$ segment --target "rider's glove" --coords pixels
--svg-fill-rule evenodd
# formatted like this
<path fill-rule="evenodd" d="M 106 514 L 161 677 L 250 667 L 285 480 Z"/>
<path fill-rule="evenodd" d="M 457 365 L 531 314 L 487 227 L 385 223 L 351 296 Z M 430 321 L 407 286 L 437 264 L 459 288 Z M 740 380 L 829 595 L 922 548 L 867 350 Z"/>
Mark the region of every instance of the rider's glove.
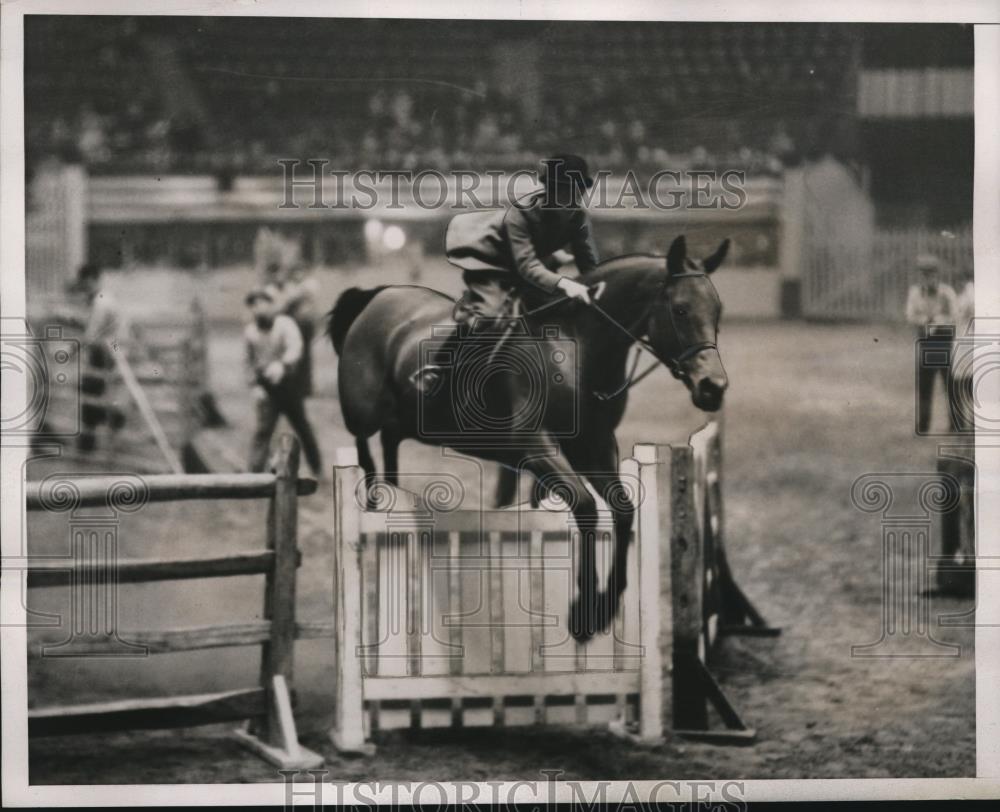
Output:
<path fill-rule="evenodd" d="M 591 304 L 591 298 L 589 288 L 585 285 L 575 281 L 567 277 L 560 277 L 557 287 L 561 289 L 569 298 L 576 299 L 582 301 L 586 304 Z"/>

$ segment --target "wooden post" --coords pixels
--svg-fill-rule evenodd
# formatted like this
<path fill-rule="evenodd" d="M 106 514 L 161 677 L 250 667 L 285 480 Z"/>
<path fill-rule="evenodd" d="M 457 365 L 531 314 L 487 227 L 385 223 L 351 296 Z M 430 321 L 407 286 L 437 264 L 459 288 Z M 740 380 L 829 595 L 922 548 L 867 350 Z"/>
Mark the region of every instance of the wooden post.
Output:
<path fill-rule="evenodd" d="M 706 742 L 726 744 L 749 744 L 755 740 L 755 731 L 747 726 L 723 692 L 706 664 L 708 641 L 705 595 L 706 584 L 705 537 L 701 534 L 698 513 L 705 505 L 696 503 L 694 478 L 700 474 L 694 461 L 694 449 L 690 446 L 658 449 L 671 456 L 670 474 L 660 474 L 660 494 L 669 493 L 670 513 L 665 515 L 661 504 L 661 520 L 669 530 L 670 540 L 673 645 L 672 650 L 673 729 L 679 735 Z M 692 441 L 707 442 L 704 452 L 708 463 L 702 473 L 706 478 L 700 485 L 702 499 L 709 499 L 707 478 L 718 441 L 718 426 L 710 426 L 701 431 L 712 433 L 692 436 Z M 720 717 L 726 729 L 712 731 L 709 727 L 708 708 L 709 702 Z M 716 545 L 713 555 L 721 556 L 722 548 Z"/>
<path fill-rule="evenodd" d="M 361 508 L 358 502 L 359 487 L 364 479 L 363 471 L 355 465 L 335 467 L 333 486 L 334 509 L 333 590 L 335 606 L 334 641 L 336 663 L 335 706 L 334 726 L 330 733 L 331 740 L 339 751 L 369 755 L 374 754 L 374 746 L 366 741 L 364 726 L 364 696 L 361 653 L 363 649 L 362 618 Z"/>
<path fill-rule="evenodd" d="M 264 607 L 264 618 L 270 622 L 270 638 L 262 647 L 261 684 L 267 693 L 267 713 L 256 730 L 252 721 L 245 731 L 237 731 L 238 738 L 272 763 L 289 768 L 310 768 L 324 763 L 322 757 L 300 746 L 295 727 L 288 685 L 292 679 L 296 630 L 295 624 L 296 572 L 298 564 L 297 533 L 297 516 L 299 445 L 294 437 L 284 434 L 280 438 L 272 466 L 276 479 L 274 495 L 269 506 L 267 547 L 274 552 L 274 567 L 266 576 Z"/>
<path fill-rule="evenodd" d="M 661 643 L 661 596 L 660 580 L 661 548 L 666 538 L 662 535 L 671 525 L 661 522 L 661 507 L 665 504 L 668 512 L 670 507 L 663 485 L 664 476 L 669 477 L 670 458 L 665 449 L 650 445 L 635 445 L 633 455 L 639 466 L 640 493 L 642 498 L 638 508 L 639 583 L 640 643 L 643 652 L 640 679 L 639 739 L 653 744 L 663 739 L 663 667 Z"/>
<path fill-rule="evenodd" d="M 273 524 L 267 546 L 275 551 L 275 564 L 273 572 L 267 578 L 264 616 L 271 622 L 271 639 L 263 648 L 262 667 L 266 685 L 274 675 L 281 675 L 290 683 L 292 679 L 295 631 L 296 570 L 297 566 L 297 474 L 299 463 L 299 444 L 296 438 L 284 433 L 279 439 L 278 448 L 272 463 L 273 472 L 276 476 L 275 494 L 270 505 Z M 268 720 L 268 732 L 273 734 L 275 718 L 273 711 Z"/>
<path fill-rule="evenodd" d="M 694 473 L 693 452 L 690 447 L 660 448 L 671 459 L 670 470 L 661 474 L 659 493 L 669 507 L 661 506 L 661 520 L 671 539 L 671 575 L 673 642 L 672 650 L 673 672 L 673 723 L 675 728 L 701 730 L 708 728 L 707 706 L 699 675 L 699 650 L 703 613 L 703 551 L 697 535 L 691 479 Z"/>

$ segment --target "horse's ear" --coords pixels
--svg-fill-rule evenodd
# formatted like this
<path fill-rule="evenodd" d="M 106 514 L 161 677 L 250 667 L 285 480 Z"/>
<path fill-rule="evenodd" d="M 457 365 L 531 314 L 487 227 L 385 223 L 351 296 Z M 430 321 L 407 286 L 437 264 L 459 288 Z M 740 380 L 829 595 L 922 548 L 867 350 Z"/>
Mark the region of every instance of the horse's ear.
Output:
<path fill-rule="evenodd" d="M 687 253 L 686 242 L 684 235 L 680 235 L 674 239 L 669 249 L 667 256 L 667 270 L 669 275 L 683 273 L 685 270 L 685 261 Z"/>
<path fill-rule="evenodd" d="M 730 245 L 730 239 L 726 238 L 722 242 L 714 254 L 703 261 L 703 266 L 707 274 L 710 274 L 720 266 L 724 260 L 728 252 Z"/>

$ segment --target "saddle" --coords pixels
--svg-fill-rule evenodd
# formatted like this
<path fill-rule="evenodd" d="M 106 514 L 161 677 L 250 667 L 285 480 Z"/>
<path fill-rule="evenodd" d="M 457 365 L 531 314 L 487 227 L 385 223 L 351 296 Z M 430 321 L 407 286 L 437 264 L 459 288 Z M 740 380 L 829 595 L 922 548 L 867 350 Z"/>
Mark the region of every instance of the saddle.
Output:
<path fill-rule="evenodd" d="M 421 366 L 410 376 L 410 380 L 418 391 L 426 398 L 433 398 L 441 392 L 447 380 L 461 374 L 469 364 L 484 368 L 492 367 L 511 335 L 530 335 L 519 298 L 512 295 L 503 315 L 493 317 L 459 314 L 454 320 L 454 326 L 442 330 L 441 343 L 437 346 L 431 344 L 422 351 Z M 463 299 L 455 304 L 456 312 L 463 306 Z"/>

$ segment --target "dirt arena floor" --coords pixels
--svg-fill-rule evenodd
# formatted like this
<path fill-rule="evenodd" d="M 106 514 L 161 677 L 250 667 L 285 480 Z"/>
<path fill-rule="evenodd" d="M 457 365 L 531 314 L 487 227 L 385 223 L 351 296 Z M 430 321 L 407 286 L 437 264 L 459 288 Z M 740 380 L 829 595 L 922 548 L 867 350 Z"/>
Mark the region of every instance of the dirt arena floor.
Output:
<path fill-rule="evenodd" d="M 882 547 L 880 518 L 852 505 L 851 484 L 866 472 L 934 472 L 938 440 L 914 436 L 913 345 L 908 330 L 886 326 L 724 322 L 719 344 L 731 381 L 726 408 L 725 495 L 728 554 L 740 584 L 770 621 L 785 630 L 780 638 L 731 638 L 723 643 L 717 672 L 729 696 L 758 731 L 758 743 L 749 747 L 718 747 L 670 738 L 657 749 L 638 748 L 597 729 L 542 728 L 384 735 L 375 758 L 339 758 L 328 741 L 333 692 L 332 656 L 329 641 L 305 641 L 296 648 L 296 682 L 302 743 L 326 755 L 331 777 L 340 780 L 542 780 L 544 770 L 562 770 L 564 779 L 827 778 L 973 776 L 975 771 L 975 669 L 972 625 L 941 625 L 941 617 L 971 612 L 973 601 L 930 597 L 931 636 L 922 652 L 949 655 L 900 658 L 852 658 L 852 647 L 875 642 L 882 636 Z M 31 742 L 30 782 L 48 784 L 107 783 L 257 782 L 278 780 L 274 769 L 239 748 L 220 726 L 194 730 L 43 739 Z M 258 652 L 243 648 L 115 661 L 59 660 L 30 664 L 30 702 L 38 705 L 180 692 L 203 692 L 252 685 L 257 675 Z M 188 503 L 152 506 L 122 521 L 121 555 L 204 554 L 256 547 L 263 536 L 264 505 Z M 127 586 L 119 591 L 122 628 L 183 626 L 247 620 L 260 612 L 261 579 L 239 577 L 219 581 Z M 618 440 L 624 453 L 636 442 L 678 440 L 702 424 L 681 386 L 666 372 L 652 376 L 636 388 Z M 303 619 L 330 617 L 329 481 L 304 502 L 298 614 Z M 233 425 L 225 442 L 244 456 L 250 428 L 250 403 L 242 381 L 239 324 L 218 322 L 210 332 L 214 393 Z M 340 446 L 351 445 L 339 414 L 333 351 L 319 339 L 315 348 L 317 395 L 308 408 L 329 464 Z M 65 550 L 65 518 L 33 515 L 28 529 L 33 554 Z M 439 471 L 457 465 L 438 450 L 407 442 L 401 451 L 404 471 Z M 64 597 L 58 589 L 32 592 L 32 609 L 65 613 Z M 492 494 L 496 472 L 485 465 L 482 488 Z M 939 397 L 934 426 L 946 426 Z M 344 283 L 327 280 L 323 289 L 333 292 Z M 664 674 L 669 716 L 669 677 Z"/>

